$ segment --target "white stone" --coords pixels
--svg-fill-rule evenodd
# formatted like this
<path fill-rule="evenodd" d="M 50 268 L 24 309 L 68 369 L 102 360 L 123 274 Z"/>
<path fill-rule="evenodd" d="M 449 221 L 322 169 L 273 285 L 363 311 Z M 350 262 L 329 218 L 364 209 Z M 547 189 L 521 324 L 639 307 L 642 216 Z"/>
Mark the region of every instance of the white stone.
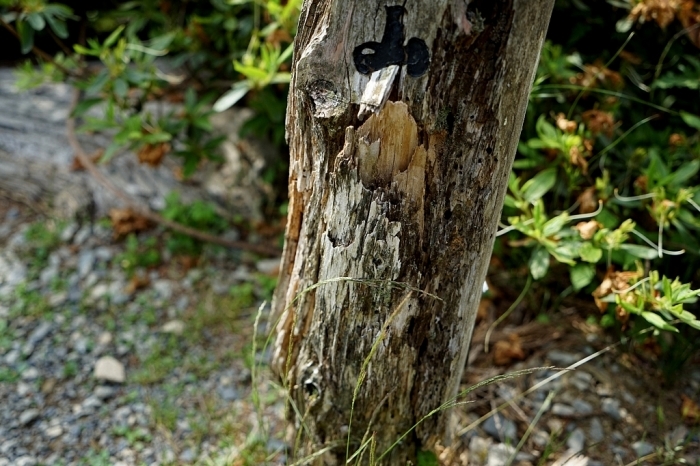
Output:
<path fill-rule="evenodd" d="M 63 430 L 61 426 L 59 425 L 55 425 L 57 426 L 53 426 L 46 429 L 45 433 L 49 438 L 53 439 L 58 437 L 62 435 L 63 434 Z"/>
<path fill-rule="evenodd" d="M 123 383 L 125 380 L 125 370 L 123 365 L 113 357 L 109 356 L 104 356 L 97 360 L 94 370 L 94 376 L 98 379 L 119 383 Z"/>
<path fill-rule="evenodd" d="M 109 332 L 105 331 L 100 334 L 97 341 L 99 345 L 105 346 L 110 344 L 112 342 L 113 338 L 112 334 Z"/>
<path fill-rule="evenodd" d="M 489 448 L 486 466 L 501 466 L 505 464 L 511 456 L 515 454 L 515 449 L 513 446 L 505 444 L 497 444 Z"/>
<path fill-rule="evenodd" d="M 23 372 L 21 376 L 23 380 L 33 380 L 39 377 L 40 374 L 38 370 L 34 367 L 29 367 Z"/>
<path fill-rule="evenodd" d="M 180 320 L 171 320 L 163 325 L 161 328 L 161 332 L 165 333 L 169 333 L 177 335 L 181 335 L 185 329 L 185 323 Z"/>

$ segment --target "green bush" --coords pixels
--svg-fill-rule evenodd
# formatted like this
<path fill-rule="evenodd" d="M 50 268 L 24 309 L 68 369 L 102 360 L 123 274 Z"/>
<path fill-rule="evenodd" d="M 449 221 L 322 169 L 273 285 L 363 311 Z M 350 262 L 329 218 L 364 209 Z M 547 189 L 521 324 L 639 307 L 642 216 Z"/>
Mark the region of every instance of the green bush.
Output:
<path fill-rule="evenodd" d="M 659 6 L 646 1 L 590 3 L 559 1 L 555 10 L 549 37 L 542 54 L 504 210 L 505 224 L 496 248 L 502 260 L 518 265 L 526 260 L 533 279 L 544 281 L 549 289 L 591 293 L 602 314 L 600 322 L 605 326 L 617 325 L 636 332 L 649 326 L 678 333 L 678 323 L 700 330 L 700 322 L 691 311 L 700 291 L 690 289 L 699 278 L 697 233 L 700 228 L 700 190 L 698 179 L 700 160 L 700 62 L 697 57 L 700 41 L 683 29 L 688 21 L 700 21 L 700 7 L 691 2 L 667 12 L 671 19 L 652 13 Z M 600 33 L 613 38 L 614 50 L 597 50 L 589 46 Z M 569 269 L 569 280 L 563 282 L 547 272 L 562 265 Z"/>
<path fill-rule="evenodd" d="M 114 8 L 76 13 L 66 5 L 38 0 L 1 0 L 0 8 L 1 25 L 17 34 L 22 53 L 35 52 L 41 64 L 37 69 L 30 61 L 18 68 L 18 84 L 23 88 L 35 87 L 48 80 L 68 81 L 81 91 L 81 97 L 72 114 L 84 120 L 79 130 L 89 132 L 110 132 L 115 135 L 100 159 L 105 162 L 125 150 L 136 151 L 141 162 L 156 165 L 170 152 L 182 159 L 184 177 L 191 175 L 204 160 L 219 160 L 218 148 L 224 137 L 212 137 L 209 118 L 213 112 L 225 110 L 248 95 L 252 95 L 251 106 L 259 112 L 243 129 L 272 137 L 280 145 L 284 140 L 277 123 L 283 121 L 293 37 L 301 0 L 212 0 L 201 2 L 164 2 L 159 0 L 116 2 Z M 157 114 L 145 105 L 154 99 L 184 101 L 184 106 Z M 53 38 L 59 51 L 53 56 L 35 47 L 36 35 L 47 35 Z M 70 33 L 82 16 L 90 29 L 85 43 L 75 43 L 78 35 Z M 101 107 L 99 118 L 88 111 L 95 106 Z M 232 88 L 225 92 L 220 86 L 232 82 Z"/>
<path fill-rule="evenodd" d="M 591 2 L 559 0 L 556 4 L 547 42 L 543 49 L 504 209 L 504 220 L 494 252 L 513 271 L 524 265 L 537 283 L 558 294 L 579 293 L 591 296 L 601 312 L 599 323 L 637 332 L 649 327 L 659 330 L 690 332 L 700 328 L 695 304 L 700 265 L 698 234 L 700 227 L 700 62 L 698 58 L 700 7 L 695 0 L 680 2 L 653 2 L 645 0 L 614 0 Z M 27 87 L 49 79 L 66 79 L 82 90 L 83 97 L 73 113 L 83 119 L 82 131 L 113 131 L 114 139 L 101 158 L 107 160 L 127 148 L 136 151 L 143 162 L 155 164 L 170 151 L 182 158 L 184 175 L 189 175 L 206 159 L 216 160 L 219 139 L 211 137 L 209 120 L 212 110 L 222 110 L 243 100 L 258 113 L 242 129 L 282 143 L 285 98 L 291 50 L 300 1 L 244 0 L 174 3 L 151 0 L 143 2 L 116 2 L 116 7 L 96 12 L 75 13 L 64 5 L 35 0 L 1 0 L 0 5 L 4 25 L 17 33 L 23 53 L 33 51 L 35 35 L 49 33 L 59 41 L 58 54 L 40 53 L 41 68 L 25 65 L 19 69 L 20 82 Z M 222 231 L 222 223 L 208 206 L 198 203 L 185 207 L 171 197 L 164 214 L 169 219 L 214 232 Z M 183 107 L 158 116 L 145 110 L 150 99 L 183 99 Z M 87 17 L 91 29 L 85 44 L 73 44 L 70 24 L 79 16 Z M 179 251 L 197 252 L 202 244 L 175 233 L 168 244 Z M 600 50 L 599 35 L 611 37 L 612 48 Z M 93 118 L 89 109 L 100 104 L 106 117 Z M 166 62 L 175 72 L 158 68 Z"/>

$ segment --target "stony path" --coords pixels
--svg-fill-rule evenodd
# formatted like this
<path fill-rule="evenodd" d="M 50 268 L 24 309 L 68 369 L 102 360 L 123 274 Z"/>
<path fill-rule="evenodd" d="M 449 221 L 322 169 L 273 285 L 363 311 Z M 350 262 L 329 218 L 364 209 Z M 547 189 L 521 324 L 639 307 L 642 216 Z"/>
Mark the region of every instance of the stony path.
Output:
<path fill-rule="evenodd" d="M 125 241 L 115 241 L 107 224 L 62 223 L 40 218 L 24 207 L 0 198 L 0 466 L 61 465 L 228 465 L 287 464 L 282 395 L 265 372 L 253 382 L 250 362 L 266 360 L 264 354 L 251 355 L 254 319 L 259 303 L 270 295 L 276 261 L 251 262 L 240 254 L 207 248 L 195 267 L 183 259 L 168 257 L 153 269 L 136 268 L 140 281 L 130 277 L 130 264 L 154 249 L 168 256 L 155 232 L 140 238 L 142 249 L 135 253 Z M 700 464 L 700 441 L 697 424 L 684 423 L 680 412 L 683 400 L 700 401 L 700 366 L 690 365 L 675 386 L 664 386 L 653 365 L 618 350 L 597 358 L 543 387 L 472 429 L 465 429 L 493 408 L 557 372 L 550 369 L 492 385 L 474 392 L 457 414 L 457 428 L 463 430 L 450 448 L 440 450 L 440 458 L 448 465 L 503 466 L 512 455 L 514 465 L 598 466 L 642 464 Z M 471 365 L 464 379 L 464 388 L 493 376 L 526 368 L 548 366 L 567 367 L 614 341 L 609 336 L 587 328 L 584 321 L 572 314 L 557 324 L 504 328 L 494 334 L 493 345 L 501 341 L 522 345 L 526 358 L 498 368 L 482 349 L 484 323 L 476 328 Z M 255 398 L 265 405 L 256 409 Z"/>
<path fill-rule="evenodd" d="M 132 258 L 124 255 L 125 243 L 115 244 L 108 226 L 40 222 L 30 227 L 16 207 L 0 209 L 0 415 L 0 465 L 90 465 L 229 464 L 244 453 L 253 458 L 281 458 L 282 445 L 273 434 L 260 432 L 256 410 L 251 401 L 250 341 L 257 304 L 269 291 L 269 276 L 220 251 L 204 254 L 198 267 L 185 271 L 173 265 L 147 272 L 148 286 L 138 291 L 128 290 L 131 282 L 122 264 Z M 261 411 L 268 425 L 278 424 L 282 407 L 275 392 L 260 383 L 261 397 L 273 403 Z"/>

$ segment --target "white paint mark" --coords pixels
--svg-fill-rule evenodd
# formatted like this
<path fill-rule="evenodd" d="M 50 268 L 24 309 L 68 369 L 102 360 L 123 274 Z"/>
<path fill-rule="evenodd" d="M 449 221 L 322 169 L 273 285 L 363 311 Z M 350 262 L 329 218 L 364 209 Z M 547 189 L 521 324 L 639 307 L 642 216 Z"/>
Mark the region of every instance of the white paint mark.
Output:
<path fill-rule="evenodd" d="M 363 119 L 371 112 L 375 113 L 379 112 L 384 105 L 388 97 L 395 78 L 400 68 L 398 65 L 392 65 L 373 72 L 368 83 L 364 90 L 360 103 L 360 109 L 358 113 L 358 118 Z"/>

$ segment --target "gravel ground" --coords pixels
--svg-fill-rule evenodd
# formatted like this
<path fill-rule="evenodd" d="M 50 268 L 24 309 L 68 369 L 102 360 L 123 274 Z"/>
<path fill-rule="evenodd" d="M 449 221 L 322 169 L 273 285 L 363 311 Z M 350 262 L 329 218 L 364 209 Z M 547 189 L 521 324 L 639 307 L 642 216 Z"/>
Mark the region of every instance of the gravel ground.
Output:
<path fill-rule="evenodd" d="M 132 292 L 133 284 L 123 267 L 125 244 L 114 242 L 110 228 L 98 225 L 58 224 L 45 220 L 31 226 L 19 208 L 6 206 L 0 212 L 0 400 L 0 465 L 117 464 L 121 465 L 196 464 L 230 464 L 244 453 L 252 458 L 271 458 L 271 464 L 284 462 L 283 445 L 271 434 L 260 433 L 257 412 L 251 401 L 250 346 L 254 315 L 270 278 L 250 266 L 240 265 L 240 258 L 218 251 L 205 253 L 197 267 L 185 271 L 176 264 L 147 272 L 143 288 Z M 274 400 L 261 412 L 268 424 L 278 424 L 283 408 L 277 393 L 264 382 L 258 385 L 262 398 Z"/>
<path fill-rule="evenodd" d="M 277 264 L 273 259 L 252 263 L 239 254 L 207 248 L 195 267 L 175 257 L 133 280 L 128 262 L 137 260 L 125 241 L 114 241 L 111 229 L 103 224 L 60 223 L 40 218 L 23 206 L 0 199 L 0 465 L 166 465 L 211 464 L 232 465 L 285 464 L 283 397 L 264 370 L 255 383 L 251 379 L 250 360 L 265 361 L 265 355 L 250 356 L 254 319 L 261 300 L 268 298 Z M 442 464 L 502 466 L 513 456 L 515 465 L 598 466 L 644 464 L 700 464 L 700 442 L 697 425 L 682 423 L 681 406 L 685 399 L 700 402 L 700 367 L 691 364 L 676 385 L 664 386 L 653 367 L 629 354 L 613 350 L 556 379 L 472 428 L 480 416 L 558 372 L 551 369 L 490 385 L 469 395 L 471 403 L 457 410 L 458 439 L 448 448 L 439 449 Z M 492 345 L 522 346 L 520 356 L 500 367 L 482 349 L 484 324 L 476 328 L 470 367 L 465 375 L 465 388 L 492 376 L 521 369 L 549 366 L 568 367 L 613 342 L 606 335 L 590 330 L 580 318 L 566 317 L 556 325 L 507 328 L 494 335 Z M 256 410 L 251 393 L 254 384 L 265 405 Z"/>

